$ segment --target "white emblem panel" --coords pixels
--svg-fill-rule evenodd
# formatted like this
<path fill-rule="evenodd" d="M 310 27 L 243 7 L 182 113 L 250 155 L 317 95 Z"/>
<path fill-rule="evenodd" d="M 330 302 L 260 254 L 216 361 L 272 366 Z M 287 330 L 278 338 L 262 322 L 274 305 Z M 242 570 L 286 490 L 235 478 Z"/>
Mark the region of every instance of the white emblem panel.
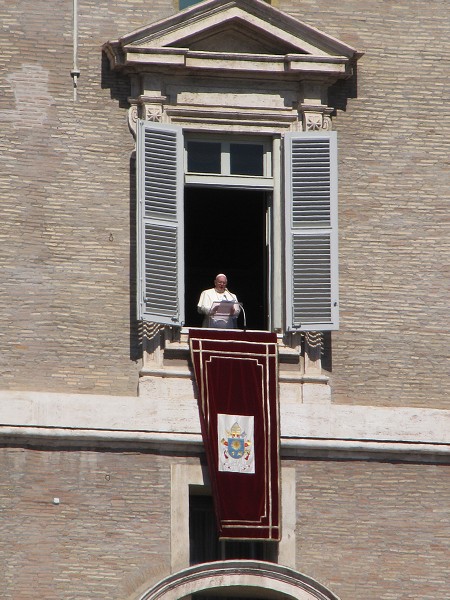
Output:
<path fill-rule="evenodd" d="M 254 433 L 254 417 L 250 416 L 219 414 L 218 413 L 218 470 L 222 472 L 246 473 L 251 474 L 255 474 Z"/>

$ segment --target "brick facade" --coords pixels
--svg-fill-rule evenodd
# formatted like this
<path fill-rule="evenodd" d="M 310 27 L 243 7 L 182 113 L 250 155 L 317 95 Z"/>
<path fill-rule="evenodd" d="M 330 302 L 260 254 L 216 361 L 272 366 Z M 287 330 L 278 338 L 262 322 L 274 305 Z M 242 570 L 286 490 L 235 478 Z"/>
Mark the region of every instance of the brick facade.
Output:
<path fill-rule="evenodd" d="M 131 154 L 134 144 L 126 125 L 128 81 L 110 73 L 100 51 L 102 43 L 174 12 L 173 2 L 161 0 L 144 9 L 141 3 L 81 3 L 79 19 L 79 67 L 81 71 L 77 102 L 72 101 L 72 54 L 71 3 L 33 6 L 8 4 L 2 9 L 8 34 L 2 37 L 1 149 L 3 160 L 1 241 L 5 265 L 1 293 L 2 388 L 135 395 L 137 386 L 138 356 L 135 316 L 134 199 Z M 357 93 L 333 119 L 339 133 L 340 167 L 340 277 L 342 328 L 333 335 L 333 400 L 340 403 L 447 407 L 442 389 L 442 337 L 447 328 L 444 258 L 448 242 L 443 230 L 446 182 L 445 162 L 447 154 L 444 112 L 448 36 L 442 1 L 430 1 L 425 7 L 407 2 L 380 5 L 343 0 L 338 7 L 322 2 L 278 2 L 279 8 L 366 52 L 358 66 Z M 339 105 L 339 85 L 334 92 Z"/>
<path fill-rule="evenodd" d="M 280 2 L 280 8 L 365 52 L 358 64 L 356 98 L 349 100 L 345 111 L 338 111 L 333 124 L 339 135 L 340 163 L 340 286 L 342 327 L 333 337 L 333 399 L 342 403 L 448 407 L 442 350 L 448 330 L 448 275 L 443 258 L 449 254 L 448 233 L 445 223 L 448 201 L 448 121 L 445 116 L 449 59 L 448 22 L 442 19 L 443 1 L 424 4 L 407 2 L 379 3 L 344 0 L 338 6 L 316 1 Z"/>
<path fill-rule="evenodd" d="M 96 3 L 82 3 L 79 19 L 79 67 L 81 71 L 77 103 L 72 100 L 71 4 L 29 6 L 29 11 L 9 3 L 3 10 L 9 33 L 2 38 L 1 146 L 3 161 L 1 240 L 6 267 L 1 288 L 3 388 L 124 394 L 135 394 L 137 385 L 137 340 L 134 316 L 134 255 L 133 186 L 130 171 L 133 142 L 126 125 L 127 81 L 108 73 L 99 48 L 106 41 L 173 12 L 172 2 L 162 1 L 143 11 L 142 4 L 113 2 L 103 9 Z M 442 110 L 445 93 L 445 52 L 448 47 L 442 1 L 431 2 L 424 8 L 406 2 L 383 6 L 343 1 L 337 9 L 321 2 L 279 2 L 279 8 L 352 44 L 367 53 L 359 64 L 357 96 L 334 118 L 340 145 L 340 206 L 341 330 L 333 335 L 333 389 L 335 402 L 446 407 L 447 402 L 442 392 L 442 336 L 447 326 L 443 264 L 447 241 L 442 229 L 444 208 L 446 140 Z"/>
<path fill-rule="evenodd" d="M 297 553 L 298 569 L 322 582 L 345 600 L 377 600 L 420 598 L 424 600 L 445 600 L 450 592 L 446 569 L 450 535 L 446 508 L 450 474 L 448 466 L 386 463 L 311 461 L 297 463 Z"/>
<path fill-rule="evenodd" d="M 147 582 L 167 575 L 170 569 L 170 467 L 172 463 L 197 464 L 198 459 L 162 456 L 152 452 L 38 447 L 34 448 L 14 447 L 0 449 L 0 468 L 3 474 L 0 484 L 0 501 L 2 508 L 0 552 L 2 598 L 6 600 L 26 600 L 37 597 L 49 600 L 76 598 L 122 600 L 135 597 L 136 591 Z M 450 535 L 447 510 L 449 466 L 407 464 L 300 460 L 296 462 L 297 480 L 297 569 L 320 581 L 345 600 L 398 600 L 419 597 L 424 600 L 446 600 L 450 593 L 447 569 Z M 52 503 L 55 497 L 59 498 L 60 505 Z"/>
<path fill-rule="evenodd" d="M 140 588 L 170 573 L 171 464 L 199 465 L 198 451 L 146 450 L 134 442 L 113 448 L 79 442 L 51 442 L 51 427 L 91 433 L 97 427 L 120 437 L 126 428 L 117 416 L 126 411 L 130 435 L 197 434 L 192 424 L 192 383 L 187 379 L 174 379 L 163 389 L 147 381 L 145 401 L 155 400 L 151 411 L 137 394 L 141 360 L 135 303 L 136 283 L 134 141 L 126 125 L 130 81 L 110 71 L 101 45 L 177 11 L 175 0 L 112 0 L 104 5 L 88 0 L 79 3 L 79 88 L 74 102 L 72 80 L 72 2 L 46 3 L 27 0 L 2 4 L 3 34 L 0 38 L 1 269 L 0 290 L 0 391 L 31 393 L 13 396 L 18 405 L 0 433 L 0 596 L 6 600 L 137 599 Z M 448 123 L 444 120 L 447 95 L 450 31 L 443 0 L 384 2 L 345 0 L 333 5 L 323 0 L 275 0 L 276 7 L 366 53 L 358 62 L 357 78 L 332 86 L 329 104 L 337 107 L 332 126 L 338 132 L 341 329 L 332 334 L 332 403 L 363 406 L 360 411 L 343 413 L 335 429 L 331 419 L 321 428 L 314 419 L 326 413 L 326 397 L 316 413 L 308 413 L 307 438 L 318 439 L 328 427 L 328 440 L 358 444 L 367 425 L 368 443 L 396 445 L 391 432 L 398 426 L 400 444 L 432 444 L 441 451 L 445 432 L 431 426 L 446 411 L 426 412 L 422 439 L 419 418 L 405 409 L 448 409 L 446 354 L 448 287 L 444 268 L 448 245 L 444 214 L 448 184 Z M 298 570 L 318 580 L 345 600 L 444 600 L 450 597 L 448 577 L 448 466 L 424 457 L 407 463 L 378 456 L 351 461 L 347 445 L 338 459 L 326 446 L 322 453 L 283 461 L 296 469 L 296 562 Z M 21 407 L 26 427 L 43 428 L 48 444 L 16 437 Z M 80 416 L 64 394 L 92 395 L 93 409 Z M 390 429 L 388 413 L 366 416 L 369 407 L 399 408 Z M 348 415 L 357 415 L 359 435 L 352 439 Z M 116 396 L 115 412 L 98 401 L 99 397 Z M 301 395 L 293 392 L 287 398 L 288 418 Z M 185 430 L 168 421 L 178 411 Z M 155 414 L 166 419 L 159 429 L 150 422 Z M 32 392 L 44 392 L 38 403 Z M 53 407 L 67 407 L 65 416 Z"/>
<path fill-rule="evenodd" d="M 85 450 L 26 449 L 17 447 L 1 450 L 1 493 L 2 517 L 0 551 L 0 585 L 2 598 L 10 600 L 80 598 L 109 598 L 124 599 L 155 573 L 161 576 L 168 575 L 170 562 L 170 459 L 145 453 Z M 52 503 L 56 496 L 60 501 L 59 505 Z"/>

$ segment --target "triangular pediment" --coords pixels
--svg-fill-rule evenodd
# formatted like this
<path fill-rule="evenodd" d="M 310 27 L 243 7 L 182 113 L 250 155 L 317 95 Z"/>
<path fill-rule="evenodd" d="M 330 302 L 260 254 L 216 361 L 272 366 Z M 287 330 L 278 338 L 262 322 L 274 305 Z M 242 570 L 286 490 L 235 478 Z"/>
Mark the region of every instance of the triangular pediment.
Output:
<path fill-rule="evenodd" d="M 250 54 L 284 55 L 290 53 L 302 53 L 297 46 L 273 36 L 267 34 L 259 29 L 251 27 L 244 21 L 237 19 L 235 21 L 217 25 L 190 36 L 177 40 L 169 45 L 171 47 L 188 48 L 189 50 L 196 51 L 229 53 Z"/>
<path fill-rule="evenodd" d="M 160 69 L 164 64 L 188 68 L 189 58 L 193 59 L 196 68 L 227 68 L 244 71 L 252 69 L 250 62 L 252 58 L 265 57 L 267 74 L 280 70 L 280 61 L 284 61 L 286 70 L 314 70 L 313 66 L 305 68 L 305 62 L 308 58 L 318 65 L 323 63 L 322 72 L 328 71 L 324 64 L 335 65 L 329 70 L 339 77 L 347 75 L 348 64 L 360 55 L 354 48 L 286 14 L 261 0 L 205 0 L 168 18 L 125 35 L 115 42 L 108 42 L 104 47 L 109 56 L 113 68 L 125 68 L 132 65 L 157 64 Z M 246 66 L 231 64 L 236 55 L 246 62 Z M 268 58 L 273 56 L 273 65 Z M 222 67 L 217 62 L 223 61 Z"/>

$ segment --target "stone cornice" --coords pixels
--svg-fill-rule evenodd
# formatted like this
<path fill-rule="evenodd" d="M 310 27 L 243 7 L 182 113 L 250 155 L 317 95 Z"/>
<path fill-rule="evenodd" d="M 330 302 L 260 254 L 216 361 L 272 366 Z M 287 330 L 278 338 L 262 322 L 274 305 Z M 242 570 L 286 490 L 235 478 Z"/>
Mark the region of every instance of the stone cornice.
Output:
<path fill-rule="evenodd" d="M 306 130 L 331 129 L 331 118 L 324 111 L 328 87 L 338 80 L 351 77 L 356 62 L 362 54 L 350 46 L 278 10 L 261 0 L 209 0 L 127 34 L 116 40 L 106 42 L 103 48 L 112 69 L 129 75 L 133 81 L 130 113 L 128 119 L 130 130 L 136 135 L 136 118 L 176 124 L 186 128 L 233 130 L 239 125 L 242 133 L 251 134 L 254 130 L 272 133 Z M 308 114 L 299 108 L 307 100 L 317 108 Z M 184 100 L 186 88 L 190 88 L 189 101 Z M 247 104 L 242 106 L 241 97 L 247 97 Z M 217 105 L 217 95 L 222 101 Z"/>
<path fill-rule="evenodd" d="M 194 39 L 205 31 L 225 22 L 228 26 L 237 22 L 240 28 L 247 26 L 264 36 L 269 36 L 282 43 L 295 47 L 300 51 L 310 53 L 343 55 L 357 60 L 362 54 L 347 44 L 275 8 L 261 0 L 212 0 L 194 6 L 189 9 L 179 12 L 164 20 L 150 24 L 124 35 L 117 41 L 121 46 L 149 44 L 155 46 L 180 45 L 180 40 L 189 39 Z"/>
<path fill-rule="evenodd" d="M 0 397 L 0 437 L 4 443 L 55 443 L 142 446 L 200 452 L 201 440 L 197 406 L 194 396 L 172 402 L 157 395 L 150 400 L 146 398 L 29 392 L 14 392 L 2 391 Z M 283 456 L 317 456 L 357 458 L 375 456 L 379 459 L 400 456 L 406 460 L 450 460 L 450 411 L 420 408 L 394 408 L 346 405 L 319 405 L 281 402 L 281 446 Z"/>
<path fill-rule="evenodd" d="M 140 70 L 145 71 L 166 71 L 176 68 L 187 73 L 195 71 L 223 71 L 236 77 L 243 73 L 252 74 L 264 73 L 265 78 L 272 78 L 287 77 L 291 75 L 311 75 L 324 77 L 345 78 L 351 75 L 349 59 L 343 56 L 317 56 L 294 54 L 278 55 L 213 52 L 197 51 L 178 48 L 144 48 L 136 47 L 120 48 L 110 43 L 104 47 L 113 69 L 136 72 Z"/>
<path fill-rule="evenodd" d="M 291 75 L 304 75 L 329 76 L 335 79 L 351 76 L 353 63 L 360 57 L 361 53 L 345 43 L 303 23 L 259 0 L 210 0 L 156 23 L 151 24 L 123 36 L 117 40 L 106 42 L 103 47 L 113 69 L 132 73 L 176 68 L 188 72 L 195 70 L 206 71 L 216 70 L 233 73 L 245 72 L 249 74 L 264 71 L 267 78 Z M 252 48 L 243 48 L 246 42 L 233 41 L 228 33 L 239 33 L 242 38 L 252 39 Z M 217 37 L 218 48 L 214 42 Z"/>

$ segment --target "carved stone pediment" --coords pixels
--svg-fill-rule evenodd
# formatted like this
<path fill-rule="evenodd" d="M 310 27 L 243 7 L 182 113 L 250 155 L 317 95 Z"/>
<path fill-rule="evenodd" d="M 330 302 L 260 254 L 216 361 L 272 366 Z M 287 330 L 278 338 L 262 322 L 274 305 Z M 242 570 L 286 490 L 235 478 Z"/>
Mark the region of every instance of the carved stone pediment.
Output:
<path fill-rule="evenodd" d="M 229 21 L 210 28 L 200 33 L 178 41 L 170 45 L 173 47 L 183 47 L 187 48 L 191 51 L 196 51 L 246 54 L 283 55 L 291 53 L 299 53 L 299 49 L 287 41 L 281 40 L 267 34 L 267 32 L 251 27 L 243 19 L 236 19 L 233 21 Z"/>
<path fill-rule="evenodd" d="M 291 17 L 260 0 L 211 0 L 196 5 L 162 21 L 149 25 L 106 44 L 105 49 L 109 56 L 112 68 L 128 70 L 134 67 L 176 67 L 187 70 L 198 69 L 224 69 L 238 71 L 254 71 L 262 66 L 266 76 L 273 71 L 277 74 L 280 70 L 328 73 L 337 77 L 350 76 L 352 63 L 358 56 L 358 52 L 353 48 Z"/>
<path fill-rule="evenodd" d="M 326 104 L 326 89 L 339 79 L 350 77 L 355 63 L 361 54 L 346 44 L 284 13 L 261 0 L 206 0 L 159 22 L 148 25 L 105 44 L 103 48 L 109 59 L 111 68 L 133 75 L 134 116 L 183 123 L 186 127 L 196 119 L 198 123 L 223 123 L 228 127 L 236 118 L 242 122 L 244 127 L 259 127 L 263 124 L 278 129 L 305 127 L 307 122 L 329 127 L 328 115 L 331 111 Z"/>

